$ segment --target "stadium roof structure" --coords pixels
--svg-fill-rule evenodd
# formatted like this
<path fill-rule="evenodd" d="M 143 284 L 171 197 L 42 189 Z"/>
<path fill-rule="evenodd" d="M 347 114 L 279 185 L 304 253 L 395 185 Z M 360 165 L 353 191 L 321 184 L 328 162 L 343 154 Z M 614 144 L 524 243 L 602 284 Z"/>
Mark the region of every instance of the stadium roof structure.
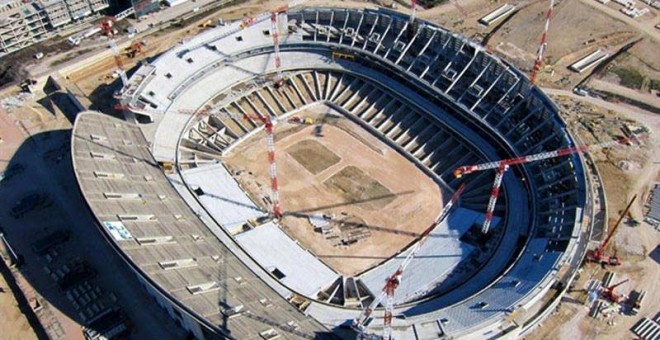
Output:
<path fill-rule="evenodd" d="M 444 187 L 454 190 L 464 179 L 467 185 L 459 207 L 447 220 L 456 237 L 481 217 L 490 194 L 493 173 L 470 174 L 460 181 L 451 175 L 456 166 L 529 154 L 575 145 L 555 105 L 518 70 L 471 41 L 438 26 L 418 20 L 411 24 L 407 16 L 388 10 L 306 8 L 286 13 L 287 31 L 281 38 L 282 69 L 291 85 L 279 95 L 270 77 L 275 73 L 270 24 L 265 16 L 244 30 L 238 22 L 206 31 L 140 67 L 120 93 L 129 121 L 140 115 L 154 122 L 147 124 L 125 123 L 95 114 L 83 114 L 76 123 L 73 146 L 74 166 L 84 195 L 108 238 L 141 279 L 149 281 L 162 296 L 210 330 L 230 329 L 232 336 L 252 336 L 264 318 L 279 326 L 293 320 L 303 334 L 323 334 L 328 328 L 339 333 L 361 310 L 315 297 L 318 286 L 308 287 L 292 281 L 296 276 L 270 270 L 280 264 L 259 262 L 265 255 L 255 248 L 261 234 L 236 231 L 243 223 L 262 214 L 218 162 L 226 152 L 261 129 L 231 117 L 254 113 L 258 105 L 274 116 L 283 116 L 322 102 L 386 141 Z M 583 224 L 592 215 L 582 161 L 578 154 L 516 167 L 504 176 L 502 196 L 495 211 L 501 217 L 490 244 L 477 247 L 455 239 L 444 245 L 460 252 L 461 261 L 437 259 L 447 271 L 440 278 L 419 274 L 428 263 L 423 257 L 411 265 L 419 279 L 428 282 L 401 292 L 395 309 L 394 336 L 404 338 L 438 337 L 442 335 L 490 337 L 512 329 L 522 334 L 534 324 L 517 325 L 509 318 L 513 312 L 542 309 L 537 303 L 556 281 L 559 267 L 568 264 L 574 271 L 585 246 Z M 397 261 L 396 257 L 363 274 L 362 281 L 373 296 L 378 294 L 376 278 L 369 284 L 369 273 L 384 272 Z M 304 263 L 321 271 L 325 283 L 336 277 L 310 259 Z M 174 173 L 164 177 L 157 162 L 174 162 Z M 305 317 L 286 301 L 305 301 Z M 275 306 L 275 310 L 258 303 L 262 295 Z M 383 322 L 371 322 L 368 330 L 377 332 Z M 268 258 L 286 266 L 287 256 Z M 235 306 L 244 306 L 250 313 L 236 313 Z M 212 172 L 213 183 L 202 180 Z M 381 309 L 372 315 L 381 320 Z M 277 234 L 274 224 L 266 230 Z"/>
<path fill-rule="evenodd" d="M 149 152 L 147 143 L 137 125 L 95 112 L 82 112 L 76 120 L 72 143 L 72 151 L 76 176 L 86 201 L 98 220 L 98 228 L 136 274 L 140 280 L 157 289 L 154 294 L 180 308 L 180 312 L 192 315 L 204 325 L 206 337 L 213 334 L 241 339 L 258 338 L 260 332 L 273 327 L 268 324 L 283 325 L 293 322 L 297 329 L 276 329 L 285 338 L 293 339 L 321 337 L 329 332 L 324 326 L 299 311 L 279 296 L 214 236 L 181 198 Z"/>

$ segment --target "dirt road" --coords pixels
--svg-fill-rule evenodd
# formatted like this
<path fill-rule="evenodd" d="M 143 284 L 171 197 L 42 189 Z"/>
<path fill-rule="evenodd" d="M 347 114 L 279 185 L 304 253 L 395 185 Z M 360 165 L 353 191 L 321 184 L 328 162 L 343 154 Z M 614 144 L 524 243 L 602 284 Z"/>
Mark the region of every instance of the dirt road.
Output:
<path fill-rule="evenodd" d="M 616 20 L 622 21 L 635 28 L 639 31 L 645 33 L 657 42 L 660 42 L 660 32 L 654 26 L 660 22 L 660 18 L 656 17 L 655 19 L 645 19 L 643 16 L 639 19 L 633 19 L 618 11 L 618 9 L 611 8 L 596 1 L 590 0 L 579 0 L 583 3 L 590 6 L 595 9 L 604 13 Z"/>
<path fill-rule="evenodd" d="M 592 79 L 589 84 L 596 89 L 622 96 L 654 107 L 660 110 L 660 97 L 655 96 L 651 94 L 645 94 L 629 88 L 606 81 L 598 79 Z"/>

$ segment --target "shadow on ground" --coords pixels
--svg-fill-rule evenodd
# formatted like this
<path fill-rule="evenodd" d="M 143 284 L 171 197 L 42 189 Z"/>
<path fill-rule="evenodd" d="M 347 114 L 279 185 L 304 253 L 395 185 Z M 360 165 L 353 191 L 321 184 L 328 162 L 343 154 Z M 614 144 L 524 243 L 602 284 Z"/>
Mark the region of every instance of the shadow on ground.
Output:
<path fill-rule="evenodd" d="M 37 335 L 47 333 L 49 338 L 61 338 L 65 334 L 65 325 L 60 324 L 53 314 L 53 307 L 80 325 L 93 328 L 100 322 L 94 322 L 95 318 L 111 312 L 114 324 L 124 324 L 130 337 L 141 338 L 155 336 L 174 339 L 186 338 L 186 332 L 176 326 L 145 292 L 133 275 L 98 231 L 96 222 L 79 192 L 71 160 L 70 141 L 71 131 L 67 129 L 50 131 L 33 135 L 22 144 L 10 161 L 8 167 L 18 169 L 10 177 L 0 181 L 0 217 L 4 234 L 9 244 L 22 260 L 18 270 L 41 297 L 40 305 L 51 305 L 36 312 L 44 324 L 41 329 L 36 327 Z M 164 329 L 155 332 L 141 322 L 146 319 Z M 30 318 L 30 309 L 24 298 L 20 306 Z M 55 235 L 63 232 L 68 235 L 57 241 Z M 33 199 L 36 195 L 42 199 Z"/>

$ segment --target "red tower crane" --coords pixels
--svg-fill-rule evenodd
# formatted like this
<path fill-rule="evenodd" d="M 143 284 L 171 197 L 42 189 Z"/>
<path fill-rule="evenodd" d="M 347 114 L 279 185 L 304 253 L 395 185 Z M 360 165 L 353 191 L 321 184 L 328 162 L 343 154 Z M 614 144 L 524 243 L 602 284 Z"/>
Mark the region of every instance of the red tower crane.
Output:
<path fill-rule="evenodd" d="M 258 114 L 257 116 L 245 115 L 245 119 L 251 119 L 260 121 L 264 124 L 264 128 L 266 132 L 267 149 L 269 165 L 269 171 L 271 183 L 271 191 L 272 213 L 275 218 L 280 218 L 282 215 L 279 199 L 279 190 L 275 157 L 275 152 L 273 130 L 273 122 L 270 116 Z"/>
<path fill-rule="evenodd" d="M 279 47 L 280 40 L 280 36 L 278 23 L 280 14 L 286 12 L 290 6 L 286 5 L 272 11 L 270 16 L 271 22 L 271 35 L 273 40 L 274 50 L 274 60 L 276 72 L 275 81 L 275 86 L 281 86 L 284 80 L 282 75 L 281 68 L 280 45 Z"/>
<path fill-rule="evenodd" d="M 603 254 L 611 239 L 618 227 L 621 223 L 623 219 L 627 214 L 633 203 L 636 199 L 638 195 L 634 195 L 624 210 L 608 235 L 602 244 L 596 249 L 592 251 L 587 252 L 586 257 L 588 261 L 611 265 L 614 266 L 620 265 L 621 263 L 620 259 L 616 255 L 610 256 L 606 256 Z"/>
<path fill-rule="evenodd" d="M 536 84 L 537 75 L 541 68 L 542 67 L 544 54 L 547 48 L 547 35 L 554 5 L 554 0 L 550 0 L 550 6 L 546 14 L 544 30 L 542 34 L 540 43 L 537 52 L 537 56 L 532 70 L 530 74 L 530 80 L 532 84 Z"/>
<path fill-rule="evenodd" d="M 248 17 L 244 19 L 240 26 L 242 30 L 256 23 L 258 18 L 263 18 L 264 15 L 269 15 L 271 23 L 271 34 L 273 41 L 275 53 L 274 59 L 276 72 L 275 83 L 278 87 L 282 84 L 283 78 L 280 67 L 281 67 L 280 46 L 279 47 L 280 40 L 280 36 L 278 24 L 280 14 L 287 12 L 291 8 L 299 5 L 305 0 L 295 0 L 274 10 L 255 16 Z"/>
<path fill-rule="evenodd" d="M 411 9 L 410 22 L 411 24 L 414 23 L 416 16 L 416 14 L 417 0 L 411 0 Z"/>
<path fill-rule="evenodd" d="M 602 293 L 607 299 L 615 303 L 619 303 L 621 296 L 619 295 L 615 292 L 615 288 L 629 281 L 629 279 L 625 280 L 610 286 L 606 288 L 603 288 Z"/>
<path fill-rule="evenodd" d="M 486 234 L 492 221 L 494 209 L 496 204 L 503 176 L 510 166 L 522 164 L 547 159 L 559 157 L 576 153 L 583 153 L 591 149 L 598 149 L 631 144 L 634 138 L 620 138 L 620 139 L 597 144 L 578 146 L 519 157 L 503 160 L 474 165 L 463 166 L 456 169 L 453 173 L 456 178 L 460 178 L 464 175 L 483 170 L 496 169 L 497 173 L 493 186 L 484 222 L 482 226 L 482 233 Z"/>
<path fill-rule="evenodd" d="M 122 81 L 123 86 L 126 86 L 128 83 L 128 79 L 125 72 L 123 63 L 121 59 L 121 55 L 114 39 L 114 34 L 112 30 L 114 23 L 115 18 L 107 18 L 101 25 L 106 35 L 109 39 L 109 47 L 111 48 L 117 69 L 117 73 L 118 73 Z"/>
<path fill-rule="evenodd" d="M 385 307 L 383 335 L 383 339 L 387 340 L 391 339 L 391 323 L 393 314 L 394 300 L 394 294 L 401 282 L 402 276 L 407 266 L 411 263 L 415 256 L 436 226 L 444 220 L 458 200 L 465 188 L 465 184 L 462 184 L 454 193 L 451 199 L 443 209 L 436 222 L 430 225 L 420 236 L 420 238 L 395 272 L 388 278 L 380 295 L 366 308 L 365 308 L 357 318 L 353 320 L 353 327 L 359 331 L 363 336 L 365 332 L 365 325 L 376 307 L 384 300 L 386 300 Z"/>

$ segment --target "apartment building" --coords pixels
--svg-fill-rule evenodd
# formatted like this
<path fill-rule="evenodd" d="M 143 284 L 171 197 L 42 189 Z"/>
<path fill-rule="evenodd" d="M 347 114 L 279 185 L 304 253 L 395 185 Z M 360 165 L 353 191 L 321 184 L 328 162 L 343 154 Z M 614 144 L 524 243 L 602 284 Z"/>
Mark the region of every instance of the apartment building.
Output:
<path fill-rule="evenodd" d="M 47 38 L 50 32 L 68 24 L 74 23 L 91 15 L 96 14 L 109 7 L 109 0 L 48 0 L 34 1 L 12 0 L 0 0 L 0 56 L 18 50 Z"/>
<path fill-rule="evenodd" d="M 0 55 L 24 48 L 43 39 L 47 36 L 48 28 L 48 19 L 40 3 L 24 3 L 20 0 L 12 1 L 0 1 Z"/>

